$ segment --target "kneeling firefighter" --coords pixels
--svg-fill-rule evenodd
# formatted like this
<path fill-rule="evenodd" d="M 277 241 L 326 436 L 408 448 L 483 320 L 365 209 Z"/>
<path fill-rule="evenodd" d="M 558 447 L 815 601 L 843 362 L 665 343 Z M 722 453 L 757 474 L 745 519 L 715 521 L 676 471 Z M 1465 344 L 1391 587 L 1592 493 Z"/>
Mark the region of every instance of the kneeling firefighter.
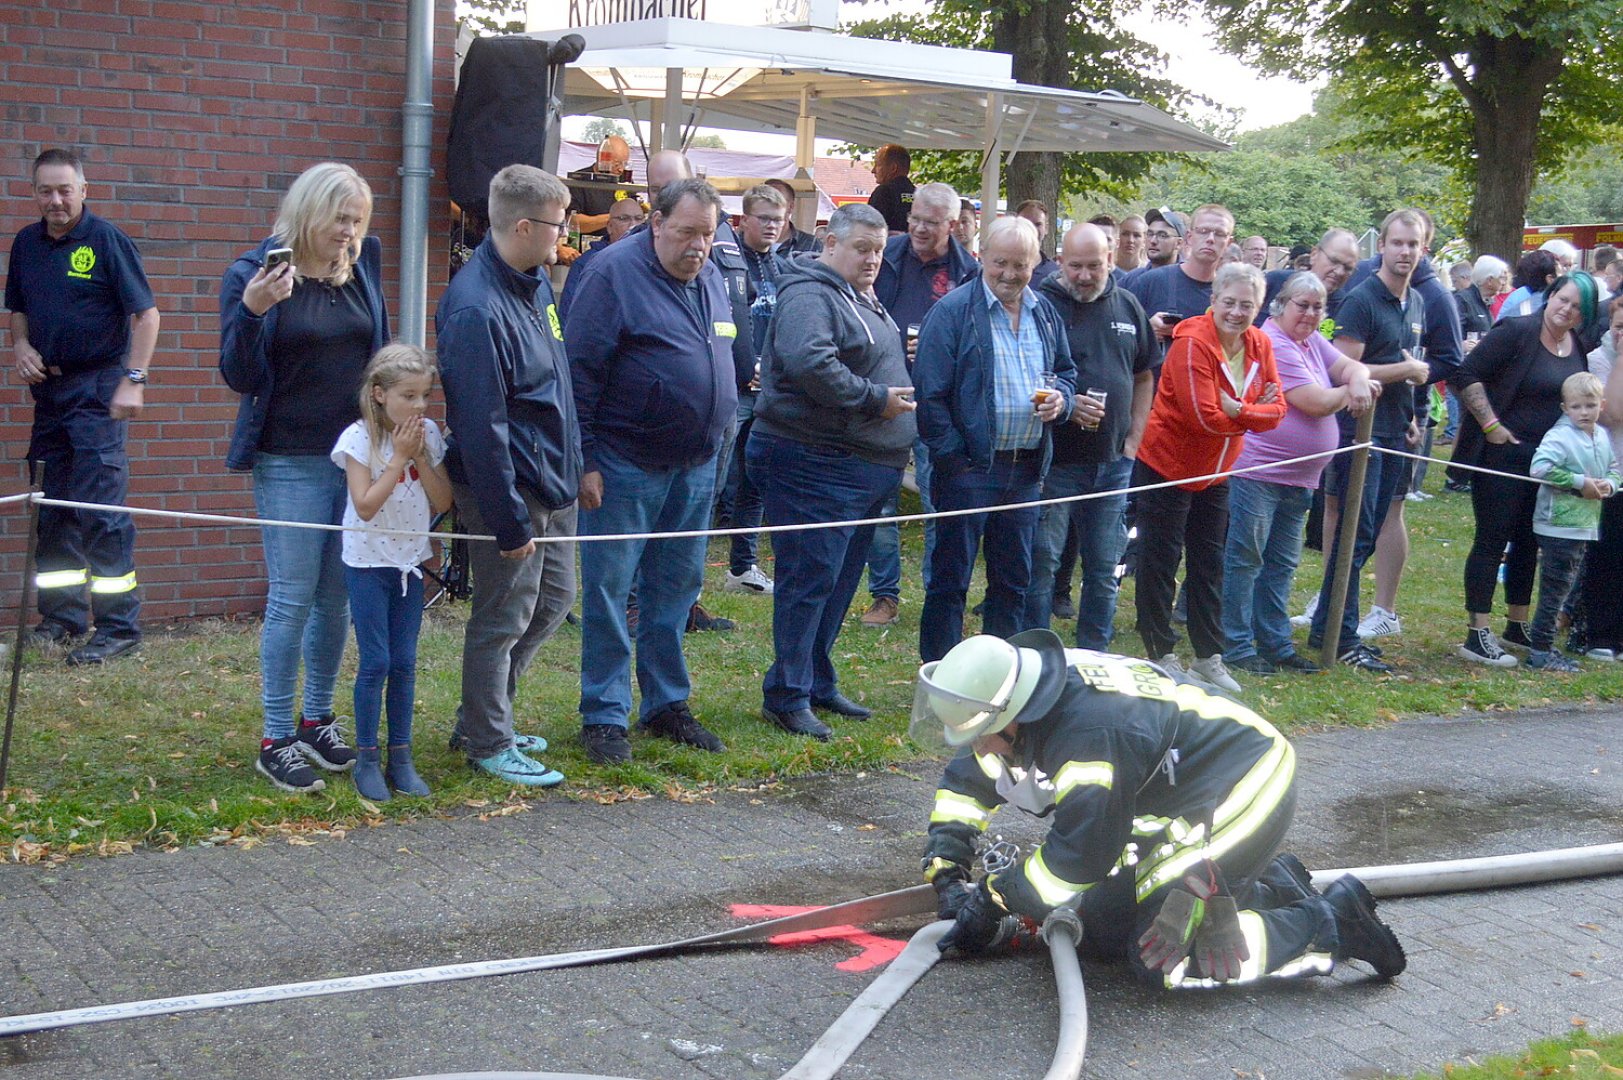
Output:
<path fill-rule="evenodd" d="M 925 877 L 936 887 L 941 917 L 957 920 L 940 947 L 976 953 L 1002 940 L 1015 916 L 1039 922 L 1060 905 L 1075 908 L 1084 925 L 1083 947 L 1105 959 L 1127 960 L 1140 977 L 1169 987 L 1252 981 L 1268 975 L 1328 974 L 1340 960 L 1363 960 L 1385 979 L 1404 971 L 1406 956 L 1394 933 L 1375 916 L 1375 900 L 1357 879 L 1347 874 L 1319 894 L 1295 856 L 1273 857 L 1295 811 L 1294 752 L 1289 742 L 1259 715 L 1228 699 L 1179 682 L 1146 660 L 1065 647 L 1049 630 L 1030 630 L 1006 640 L 984 635 L 969 638 L 919 672 L 911 733 L 922 743 L 969 749 L 949 762 L 937 792 L 923 861 Z M 970 869 L 976 846 L 997 807 L 1006 803 L 1052 822 L 1047 837 L 1028 856 L 973 881 Z"/>

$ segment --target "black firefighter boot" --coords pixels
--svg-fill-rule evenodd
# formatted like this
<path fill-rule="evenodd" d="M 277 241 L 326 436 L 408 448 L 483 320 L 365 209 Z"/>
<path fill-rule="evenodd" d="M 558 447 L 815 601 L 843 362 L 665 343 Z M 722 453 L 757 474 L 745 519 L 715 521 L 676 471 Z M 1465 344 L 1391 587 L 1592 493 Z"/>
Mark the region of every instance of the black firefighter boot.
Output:
<path fill-rule="evenodd" d="M 1294 854 L 1284 853 L 1275 857 L 1253 881 L 1248 896 L 1239 897 L 1241 909 L 1266 910 L 1281 908 L 1300 900 L 1319 895 L 1318 891 L 1313 887 L 1310 873 Z"/>
<path fill-rule="evenodd" d="M 1351 875 L 1345 875 L 1323 890 L 1323 897 L 1334 913 L 1338 944 L 1334 952 L 1335 960 L 1355 959 L 1369 964 L 1380 978 L 1391 979 L 1404 971 L 1407 963 L 1405 953 L 1394 932 L 1376 916 L 1376 900 L 1361 881 Z"/>

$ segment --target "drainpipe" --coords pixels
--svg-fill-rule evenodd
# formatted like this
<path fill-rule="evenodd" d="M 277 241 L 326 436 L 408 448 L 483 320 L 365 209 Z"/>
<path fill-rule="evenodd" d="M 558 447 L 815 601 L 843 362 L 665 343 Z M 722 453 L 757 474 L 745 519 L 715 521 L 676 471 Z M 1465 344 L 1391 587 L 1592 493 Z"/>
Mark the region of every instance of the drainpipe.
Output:
<path fill-rule="evenodd" d="M 433 108 L 431 93 L 433 68 L 434 0 L 407 0 L 406 94 L 402 109 L 403 130 L 401 175 L 400 274 L 398 336 L 403 341 L 423 347 L 426 342 L 428 183 L 433 174 L 431 159 Z"/>

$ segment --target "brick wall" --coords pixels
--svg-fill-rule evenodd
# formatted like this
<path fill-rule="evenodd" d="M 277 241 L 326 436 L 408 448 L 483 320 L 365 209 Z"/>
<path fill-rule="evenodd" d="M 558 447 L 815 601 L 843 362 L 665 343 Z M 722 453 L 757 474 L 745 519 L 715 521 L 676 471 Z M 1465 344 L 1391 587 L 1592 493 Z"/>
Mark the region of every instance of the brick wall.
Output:
<path fill-rule="evenodd" d="M 131 427 L 132 503 L 173 510 L 252 515 L 251 485 L 222 466 L 238 400 L 218 378 L 218 289 L 229 261 L 267 235 L 282 193 L 301 169 L 322 159 L 349 162 L 368 180 L 376 197 L 370 231 L 382 240 L 390 315 L 398 323 L 401 108 L 404 93 L 406 0 L 0 0 L 0 252 L 7 251 L 17 230 L 37 218 L 28 183 L 29 164 L 42 147 L 75 147 L 85 159 L 90 207 L 128 232 L 141 249 L 162 319 L 145 412 Z M 139 517 L 138 566 L 148 622 L 261 611 L 265 584 L 257 529 L 189 525 Z M 443 149 L 453 93 L 454 0 L 435 0 L 434 133 L 429 222 L 430 311 L 445 282 L 448 222 Z M 0 495 L 27 489 L 26 451 L 32 414 L 28 392 L 14 372 L 7 334 L 0 364 Z M 27 520 L 13 507 L 0 507 L 0 604 L 13 605 L 19 585 Z"/>

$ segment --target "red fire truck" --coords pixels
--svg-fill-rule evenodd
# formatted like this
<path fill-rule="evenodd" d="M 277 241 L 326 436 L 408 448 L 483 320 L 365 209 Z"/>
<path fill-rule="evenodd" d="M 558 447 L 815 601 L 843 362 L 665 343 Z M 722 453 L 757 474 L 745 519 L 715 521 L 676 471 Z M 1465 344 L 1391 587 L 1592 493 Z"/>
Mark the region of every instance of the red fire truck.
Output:
<path fill-rule="evenodd" d="M 1580 251 L 1582 265 L 1589 266 L 1591 262 L 1590 254 L 1597 246 L 1606 245 L 1623 248 L 1623 223 L 1607 223 L 1603 224 L 1576 224 L 1541 226 L 1527 226 L 1524 230 L 1522 246 L 1524 251 L 1535 250 L 1549 240 L 1558 239 L 1567 241 Z"/>

